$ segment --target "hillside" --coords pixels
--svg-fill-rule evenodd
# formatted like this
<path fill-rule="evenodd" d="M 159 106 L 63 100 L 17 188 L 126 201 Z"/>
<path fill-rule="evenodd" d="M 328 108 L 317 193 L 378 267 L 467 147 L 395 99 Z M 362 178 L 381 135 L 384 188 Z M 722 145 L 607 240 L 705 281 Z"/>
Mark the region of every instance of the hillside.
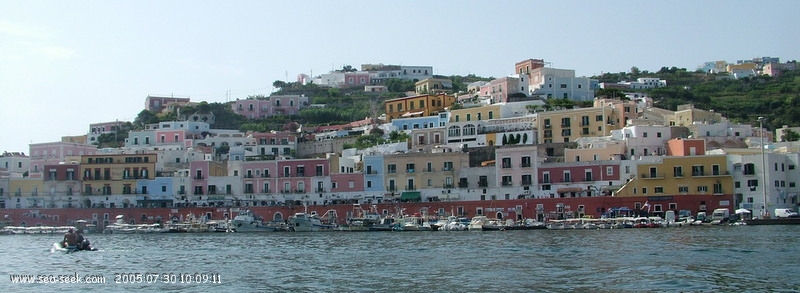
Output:
<path fill-rule="evenodd" d="M 789 71 L 778 77 L 763 76 L 738 79 L 730 79 L 726 76 L 687 71 L 685 68 L 663 67 L 657 72 L 640 71 L 634 67 L 631 72 L 609 73 L 592 77 L 602 82 L 615 82 L 645 77 L 655 77 L 667 80 L 667 87 L 640 91 L 646 93 L 653 98 L 656 107 L 675 110 L 678 105 L 690 103 L 701 109 L 714 110 L 736 123 L 755 124 L 759 116 L 765 117 L 764 126 L 771 130 L 785 125 L 800 126 L 800 70 Z M 216 117 L 215 128 L 248 131 L 281 131 L 295 123 L 311 126 L 341 124 L 369 117 L 375 117 L 383 113 L 384 100 L 405 96 L 406 92 L 414 90 L 413 81 L 389 80 L 386 84 L 390 91 L 382 93 L 368 93 L 363 91 L 363 87 L 344 88 L 340 89 L 320 87 L 313 84 L 305 85 L 275 81 L 275 85 L 281 89 L 273 95 L 287 95 L 302 94 L 311 97 L 311 104 L 324 104 L 325 108 L 310 108 L 301 110 L 300 115 L 271 117 L 267 119 L 247 119 L 234 113 L 228 104 L 202 102 L 196 106 L 185 107 L 181 113 L 188 115 L 196 112 L 203 113 L 213 112 Z M 160 116 L 143 109 L 128 129 L 141 130 L 145 124 L 176 120 L 175 114 Z M 452 79 L 455 91 L 465 90 L 468 83 L 481 80 L 486 81 L 493 79 L 469 75 L 465 76 L 436 77 Z M 127 129 L 121 129 L 117 134 L 102 137 L 102 146 L 119 146 L 127 136 Z M 622 93 L 617 90 L 599 90 L 597 96 L 618 96 Z M 253 95 L 245 98 L 262 99 L 266 96 Z"/>

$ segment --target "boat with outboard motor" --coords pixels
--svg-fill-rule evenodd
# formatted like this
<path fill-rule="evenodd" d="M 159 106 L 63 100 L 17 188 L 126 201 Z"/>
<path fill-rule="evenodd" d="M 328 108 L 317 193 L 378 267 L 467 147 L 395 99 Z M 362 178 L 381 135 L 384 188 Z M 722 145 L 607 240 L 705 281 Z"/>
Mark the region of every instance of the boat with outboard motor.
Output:
<path fill-rule="evenodd" d="M 91 242 L 87 239 L 84 239 L 81 243 L 73 248 L 68 247 L 65 242 L 57 242 L 53 243 L 53 245 L 51 249 L 51 253 L 58 252 L 68 253 L 82 251 L 97 251 L 98 249 L 91 246 Z"/>

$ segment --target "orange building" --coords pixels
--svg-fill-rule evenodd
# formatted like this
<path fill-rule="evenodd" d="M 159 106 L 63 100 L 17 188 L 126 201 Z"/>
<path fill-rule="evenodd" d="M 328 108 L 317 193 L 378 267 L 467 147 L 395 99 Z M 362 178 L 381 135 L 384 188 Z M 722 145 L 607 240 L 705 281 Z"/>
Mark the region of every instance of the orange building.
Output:
<path fill-rule="evenodd" d="M 398 98 L 385 101 L 385 110 L 387 122 L 397 118 L 418 117 L 435 115 L 455 103 L 456 99 L 454 96 L 449 96 L 445 94 L 432 95 L 428 94 Z"/>

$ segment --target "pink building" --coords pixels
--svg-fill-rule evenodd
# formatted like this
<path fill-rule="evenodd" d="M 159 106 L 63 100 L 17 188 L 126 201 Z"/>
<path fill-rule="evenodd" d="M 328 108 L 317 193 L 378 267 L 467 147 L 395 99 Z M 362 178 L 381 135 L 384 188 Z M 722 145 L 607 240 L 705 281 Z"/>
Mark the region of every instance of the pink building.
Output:
<path fill-rule="evenodd" d="M 357 192 L 364 191 L 364 182 L 365 182 L 363 173 L 338 173 L 330 175 L 331 185 L 331 192 Z"/>
<path fill-rule="evenodd" d="M 156 130 L 155 132 L 156 144 L 184 143 L 186 135 L 184 130 L 176 130 L 170 129 L 172 130 Z"/>
<path fill-rule="evenodd" d="M 619 161 L 596 161 L 594 162 L 558 163 L 540 165 L 537 171 L 538 175 L 539 185 L 545 197 L 553 198 L 558 197 L 562 198 L 569 197 L 588 197 L 610 195 L 608 188 L 620 185 L 620 168 Z"/>
<path fill-rule="evenodd" d="M 33 178 L 41 178 L 41 173 L 45 165 L 57 164 L 65 161 L 67 157 L 72 156 L 93 155 L 97 153 L 97 147 L 98 146 L 65 142 L 53 142 L 49 143 L 44 143 L 30 144 L 30 176 Z"/>
<path fill-rule="evenodd" d="M 246 161 L 242 163 L 242 168 L 241 172 L 243 179 L 244 188 L 243 190 L 245 194 L 269 194 L 277 192 L 277 176 L 275 176 L 278 172 L 277 161 L 272 160 L 270 161 Z"/>
<path fill-rule="evenodd" d="M 496 149 L 496 154 L 497 182 L 499 182 L 501 187 L 522 187 L 523 190 L 530 190 L 530 186 L 535 185 L 534 176 L 536 174 L 537 146 L 507 146 Z"/>
<path fill-rule="evenodd" d="M 309 98 L 302 95 L 282 95 L 280 96 L 271 96 L 266 99 L 253 99 L 237 100 L 232 104 L 232 108 L 235 113 L 251 119 L 259 119 L 269 117 L 276 115 L 294 115 L 298 113 L 300 109 L 307 107 L 309 104 Z"/>
<path fill-rule="evenodd" d="M 164 108 L 166 104 L 178 102 L 179 103 L 186 103 L 190 102 L 190 98 L 161 97 L 155 96 L 147 96 L 145 103 L 145 109 L 153 112 L 157 113 L 161 112 Z"/>
<path fill-rule="evenodd" d="M 305 194 L 313 191 L 313 188 L 324 188 L 324 177 L 330 176 L 330 162 L 326 159 L 302 159 L 298 160 L 277 160 L 277 188 L 280 193 L 298 193 Z"/>
<path fill-rule="evenodd" d="M 684 156 L 705 155 L 705 139 L 684 139 L 678 138 L 676 139 L 672 139 L 667 142 L 667 156 Z"/>
<path fill-rule="evenodd" d="M 370 84 L 370 77 L 369 72 L 361 71 L 356 72 L 349 72 L 345 73 L 344 84 L 346 86 L 362 86 Z"/>

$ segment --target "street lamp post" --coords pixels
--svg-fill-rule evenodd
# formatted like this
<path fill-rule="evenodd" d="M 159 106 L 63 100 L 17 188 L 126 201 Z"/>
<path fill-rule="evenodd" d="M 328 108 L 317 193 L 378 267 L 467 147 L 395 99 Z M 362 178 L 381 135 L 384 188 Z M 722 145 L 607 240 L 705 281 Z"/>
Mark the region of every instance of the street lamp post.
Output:
<path fill-rule="evenodd" d="M 760 137 L 761 156 L 762 162 L 762 176 L 763 184 L 762 182 L 763 200 L 764 200 L 763 205 L 763 210 L 764 210 L 763 214 L 766 219 L 770 217 L 769 213 L 767 195 L 767 185 L 768 187 L 766 176 L 766 172 L 767 168 L 765 158 L 765 149 L 763 127 L 763 123 L 764 117 L 758 117 L 760 128 L 759 127 Z"/>

